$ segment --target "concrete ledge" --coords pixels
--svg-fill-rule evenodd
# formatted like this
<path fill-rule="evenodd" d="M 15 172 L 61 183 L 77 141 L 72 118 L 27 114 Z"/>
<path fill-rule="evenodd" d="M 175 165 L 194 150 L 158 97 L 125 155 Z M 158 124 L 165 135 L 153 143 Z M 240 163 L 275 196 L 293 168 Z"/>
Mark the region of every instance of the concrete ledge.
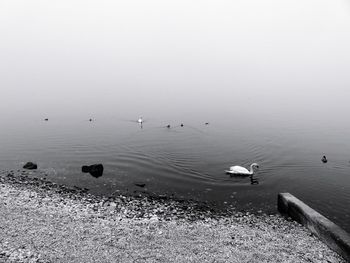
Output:
<path fill-rule="evenodd" d="M 292 218 L 308 228 L 311 232 L 317 236 L 326 244 L 333 250 L 339 254 L 350 263 L 350 235 L 345 231 L 325 217 L 289 193 L 278 193 L 278 209 L 281 214 L 289 215 Z"/>

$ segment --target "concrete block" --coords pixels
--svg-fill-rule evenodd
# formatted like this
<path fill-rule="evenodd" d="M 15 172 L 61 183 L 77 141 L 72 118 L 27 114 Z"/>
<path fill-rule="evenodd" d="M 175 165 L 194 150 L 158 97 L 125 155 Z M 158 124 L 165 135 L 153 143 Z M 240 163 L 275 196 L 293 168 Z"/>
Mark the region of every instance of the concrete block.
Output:
<path fill-rule="evenodd" d="M 289 193 L 278 193 L 278 209 L 280 213 L 289 216 L 300 223 L 308 228 L 308 229 L 333 250 L 339 254 L 350 263 L 350 235 L 345 231 L 325 217 L 310 207 L 294 196 Z"/>

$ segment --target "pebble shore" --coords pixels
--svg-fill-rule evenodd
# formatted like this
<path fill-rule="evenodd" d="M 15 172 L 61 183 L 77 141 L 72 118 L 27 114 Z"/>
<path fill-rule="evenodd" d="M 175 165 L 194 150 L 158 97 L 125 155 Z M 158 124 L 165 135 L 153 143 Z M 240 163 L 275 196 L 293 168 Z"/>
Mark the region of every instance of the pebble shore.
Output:
<path fill-rule="evenodd" d="M 233 209 L 219 210 L 209 204 L 160 196 L 135 195 L 94 196 L 88 193 L 87 189 L 59 185 L 45 180 L 40 171 L 30 172 L 24 170 L 0 172 L 0 262 L 326 262 L 346 262 L 299 224 L 277 215 L 253 215 L 249 213 L 238 212 Z"/>

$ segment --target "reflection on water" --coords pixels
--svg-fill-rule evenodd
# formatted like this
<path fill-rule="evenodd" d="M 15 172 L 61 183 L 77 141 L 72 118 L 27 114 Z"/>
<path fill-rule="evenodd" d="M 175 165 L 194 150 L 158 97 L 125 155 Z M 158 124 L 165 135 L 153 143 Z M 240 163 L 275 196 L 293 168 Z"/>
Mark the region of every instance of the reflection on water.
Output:
<path fill-rule="evenodd" d="M 1 146 L 0 163 L 3 169 L 20 168 L 28 159 L 38 163 L 38 168 L 48 172 L 48 179 L 58 182 L 89 188 L 92 193 L 102 193 L 107 195 L 118 190 L 134 192 L 141 189 L 151 194 L 166 194 L 214 202 L 218 205 L 231 204 L 240 209 L 255 211 L 261 210 L 270 213 L 276 213 L 276 200 L 278 192 L 290 192 L 346 229 L 350 231 L 350 190 L 350 166 L 349 162 L 350 142 L 342 139 L 347 137 L 346 128 L 340 129 L 306 126 L 301 127 L 292 122 L 254 122 L 242 120 L 239 126 L 234 122 L 219 119 L 211 120 L 210 125 L 202 120 L 194 120 L 190 118 L 170 121 L 165 119 L 143 121 L 141 125 L 136 121 L 96 118 L 93 122 L 49 118 L 49 122 L 28 119 L 24 122 L 10 122 L 2 127 L 0 139 Z M 230 177 L 222 171 L 234 163 L 247 167 L 253 162 L 259 163 L 260 168 L 254 175 L 246 177 Z M 103 164 L 102 169 L 91 170 L 90 166 L 82 169 L 83 164 Z M 325 153 L 328 159 L 327 164 L 319 161 Z M 93 177 L 88 177 L 81 173 L 82 170 L 90 173 Z"/>
<path fill-rule="evenodd" d="M 251 185 L 258 185 L 259 183 L 258 177 L 254 174 L 248 176 L 246 175 L 239 175 L 229 174 L 229 175 L 232 179 L 233 177 L 238 178 L 249 178 Z"/>
<path fill-rule="evenodd" d="M 250 181 L 252 185 L 256 185 L 260 183 L 259 182 L 258 178 L 257 178 L 253 175 L 250 176 Z"/>

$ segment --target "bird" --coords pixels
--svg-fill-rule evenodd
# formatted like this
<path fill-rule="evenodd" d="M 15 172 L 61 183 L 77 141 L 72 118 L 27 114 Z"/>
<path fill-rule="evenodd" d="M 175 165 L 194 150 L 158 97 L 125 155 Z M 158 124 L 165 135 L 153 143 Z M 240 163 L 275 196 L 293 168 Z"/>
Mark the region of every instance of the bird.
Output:
<path fill-rule="evenodd" d="M 321 160 L 322 160 L 323 163 L 327 163 L 328 160 L 327 160 L 326 156 L 323 156 Z"/>
<path fill-rule="evenodd" d="M 209 122 L 206 122 L 205 125 L 209 125 Z"/>
<path fill-rule="evenodd" d="M 182 122 L 180 126 L 183 127 L 184 125 Z"/>
<path fill-rule="evenodd" d="M 166 127 L 169 128 L 171 127 L 169 123 Z"/>
<path fill-rule="evenodd" d="M 225 171 L 227 174 L 240 175 L 253 175 L 254 173 L 254 168 L 259 168 L 259 165 L 256 163 L 254 163 L 250 165 L 250 171 L 247 169 L 241 166 L 231 166 L 229 170 L 225 170 Z"/>
<path fill-rule="evenodd" d="M 48 118 L 43 119 L 46 121 L 48 121 Z"/>
<path fill-rule="evenodd" d="M 90 117 L 89 121 L 92 122 L 92 119 Z"/>
<path fill-rule="evenodd" d="M 143 123 L 143 121 L 142 117 L 140 117 L 137 122 L 141 124 Z"/>

